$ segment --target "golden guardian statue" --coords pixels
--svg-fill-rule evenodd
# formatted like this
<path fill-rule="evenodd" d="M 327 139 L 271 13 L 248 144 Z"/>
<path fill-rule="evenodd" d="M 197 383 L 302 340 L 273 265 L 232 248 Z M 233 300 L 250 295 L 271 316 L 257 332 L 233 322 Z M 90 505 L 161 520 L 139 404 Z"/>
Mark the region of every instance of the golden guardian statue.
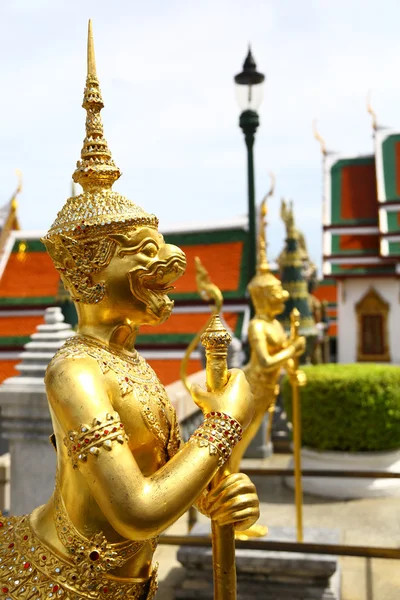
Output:
<path fill-rule="evenodd" d="M 257 272 L 248 286 L 255 312 L 255 316 L 250 321 L 248 332 L 248 336 L 250 347 L 250 359 L 244 370 L 254 396 L 255 408 L 255 413 L 250 425 L 243 434 L 242 440 L 237 445 L 232 455 L 231 460 L 232 471 L 238 472 L 243 455 L 260 427 L 266 411 L 270 411 L 270 422 L 279 389 L 279 377 L 284 366 L 291 376 L 302 377 L 301 372 L 296 370 L 293 358 L 302 354 L 305 348 L 305 337 L 288 338 L 282 326 L 275 317 L 283 312 L 285 302 L 288 298 L 288 292 L 282 289 L 282 284 L 271 272 L 267 257 L 265 233 L 268 195 L 261 204 L 258 243 Z"/>
<path fill-rule="evenodd" d="M 83 193 L 67 200 L 43 241 L 76 307 L 79 320 L 77 335 L 67 341 L 48 366 L 45 381 L 54 430 L 53 442 L 57 453 L 57 474 L 54 493 L 47 503 L 25 517 L 0 518 L 0 590 L 3 598 L 10 600 L 110 600 L 140 600 L 153 598 L 156 592 L 156 569 L 151 565 L 158 535 L 195 503 L 221 528 L 231 524 L 245 528 L 257 521 L 259 510 L 255 488 L 245 475 L 235 474 L 220 478 L 212 493 L 208 492 L 209 483 L 229 458 L 251 420 L 254 407 L 249 385 L 241 371 L 221 372 L 219 380 L 227 383 L 210 392 L 198 387 L 192 390 L 193 398 L 204 414 L 204 421 L 186 444 L 182 444 L 175 413 L 156 374 L 133 347 L 140 325 L 158 325 L 170 316 L 173 303 L 167 296 L 175 280 L 185 271 L 185 256 L 179 248 L 165 243 L 157 229 L 158 219 L 112 189 L 112 185 L 120 176 L 104 137 L 100 113 L 103 103 L 96 71 L 91 26 L 89 22 L 88 51 L 88 71 L 83 103 L 86 113 L 86 136 L 73 179 L 83 187 Z"/>

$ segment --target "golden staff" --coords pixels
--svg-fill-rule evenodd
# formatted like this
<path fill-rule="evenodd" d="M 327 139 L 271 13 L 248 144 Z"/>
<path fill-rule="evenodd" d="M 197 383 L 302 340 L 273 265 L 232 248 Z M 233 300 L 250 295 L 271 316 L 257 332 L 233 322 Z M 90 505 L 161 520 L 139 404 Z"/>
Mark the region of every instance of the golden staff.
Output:
<path fill-rule="evenodd" d="M 294 371 L 291 378 L 292 392 L 293 428 L 294 454 L 295 470 L 295 494 L 296 512 L 297 542 L 303 542 L 303 519 L 302 508 L 303 500 L 302 485 L 301 462 L 301 413 L 299 387 L 298 373 L 299 359 L 295 355 L 293 358 L 294 367 Z M 290 314 L 290 336 L 292 342 L 299 338 L 300 313 L 295 307 Z"/>
<path fill-rule="evenodd" d="M 219 526 L 216 522 L 212 521 L 213 570 L 214 574 L 214 600 L 236 600 L 236 575 L 235 552 L 235 533 L 233 525 L 227 525 Z M 228 370 L 227 359 L 228 347 L 232 340 L 231 336 L 222 323 L 218 314 L 213 314 L 207 328 L 200 338 L 206 352 L 206 379 L 207 389 L 213 392 L 222 389 L 228 381 Z M 229 460 L 224 466 L 220 468 L 213 480 L 212 486 L 216 485 L 230 473 Z"/>
<path fill-rule="evenodd" d="M 216 285 L 212 283 L 207 271 L 198 257 L 195 257 L 196 273 L 196 283 L 199 294 L 203 300 L 211 302 L 212 300 L 214 304 L 211 309 L 212 314 L 201 329 L 192 340 L 186 350 L 180 366 L 180 373 L 181 379 L 187 391 L 190 392 L 190 385 L 187 378 L 187 366 L 191 355 L 200 341 L 202 335 L 209 325 L 214 314 L 220 314 L 223 303 L 223 297 L 221 291 Z"/>

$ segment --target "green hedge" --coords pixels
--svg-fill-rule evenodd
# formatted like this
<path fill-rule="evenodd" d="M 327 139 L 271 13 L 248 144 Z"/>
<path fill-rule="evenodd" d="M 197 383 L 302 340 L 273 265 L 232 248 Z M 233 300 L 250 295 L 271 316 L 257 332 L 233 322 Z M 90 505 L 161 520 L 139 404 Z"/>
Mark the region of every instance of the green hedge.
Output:
<path fill-rule="evenodd" d="M 346 365 L 330 364 L 304 367 L 308 381 L 306 386 L 301 388 L 302 436 L 302 445 L 315 449 L 329 451 L 386 451 L 400 448 L 400 367 L 367 363 Z M 282 383 L 284 405 L 290 421 L 292 417 L 292 398 L 291 387 L 286 375 Z"/>

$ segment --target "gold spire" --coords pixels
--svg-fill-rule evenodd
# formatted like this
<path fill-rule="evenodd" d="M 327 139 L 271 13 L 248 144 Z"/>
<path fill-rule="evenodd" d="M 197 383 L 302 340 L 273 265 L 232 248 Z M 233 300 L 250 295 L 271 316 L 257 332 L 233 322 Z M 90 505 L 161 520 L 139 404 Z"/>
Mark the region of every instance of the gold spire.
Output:
<path fill-rule="evenodd" d="M 268 211 L 267 200 L 273 195 L 275 186 L 275 177 L 273 173 L 270 173 L 271 185 L 269 192 L 265 196 L 260 207 L 259 226 L 258 245 L 257 268 L 257 274 L 266 274 L 270 272 L 270 268 L 267 256 L 266 228 L 267 224 L 266 218 Z"/>
<path fill-rule="evenodd" d="M 87 51 L 87 78 L 84 92 L 83 107 L 87 110 L 86 125 L 86 136 L 84 140 L 81 155 L 72 179 L 83 187 L 84 193 L 77 196 L 73 188 L 71 197 L 66 201 L 44 239 L 45 244 L 49 239 L 54 241 L 60 236 L 99 239 L 105 236 L 103 227 L 107 226 L 107 234 L 123 229 L 141 226 L 158 227 L 158 219 L 153 215 L 147 213 L 132 201 L 111 189 L 112 185 L 120 176 L 120 170 L 113 162 L 107 142 L 104 137 L 100 111 L 104 107 L 96 71 L 93 37 L 91 21 L 89 21 Z M 52 257 L 54 253 L 48 246 L 48 250 Z"/>
<path fill-rule="evenodd" d="M 314 137 L 320 144 L 321 151 L 324 157 L 328 154 L 327 150 L 325 141 L 320 134 L 317 129 L 317 121 L 318 120 L 314 119 L 312 124 Z"/>
<path fill-rule="evenodd" d="M 259 230 L 257 242 L 257 267 L 255 276 L 251 280 L 248 285 L 248 289 L 252 297 L 253 303 L 256 304 L 259 298 L 263 298 L 264 292 L 266 288 L 273 287 L 279 284 L 279 280 L 272 274 L 268 260 L 267 255 L 266 227 L 267 225 L 266 218 L 268 211 L 267 200 L 273 195 L 275 186 L 275 177 L 273 173 L 270 173 L 271 182 L 271 186 L 269 191 L 264 198 L 260 206 L 259 219 Z"/>
<path fill-rule="evenodd" d="M 77 163 L 77 167 L 73 175 L 73 180 L 81 185 L 85 191 L 111 188 L 113 184 L 120 176 L 121 172 L 112 159 L 111 153 L 103 133 L 103 127 L 100 112 L 104 105 L 97 76 L 93 36 L 91 20 L 89 20 L 88 29 L 87 56 L 87 77 L 82 107 L 87 111 L 86 124 L 86 135 L 81 153 L 81 159 Z"/>
<path fill-rule="evenodd" d="M 371 115 L 372 119 L 372 127 L 375 132 L 378 129 L 377 116 L 371 105 L 371 90 L 369 90 L 367 94 L 367 112 Z"/>

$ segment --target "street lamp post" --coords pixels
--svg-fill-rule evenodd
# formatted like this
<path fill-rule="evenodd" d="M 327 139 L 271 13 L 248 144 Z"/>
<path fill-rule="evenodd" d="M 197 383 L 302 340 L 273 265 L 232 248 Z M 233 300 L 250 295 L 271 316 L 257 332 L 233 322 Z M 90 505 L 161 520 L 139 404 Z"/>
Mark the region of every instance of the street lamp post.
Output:
<path fill-rule="evenodd" d="M 237 98 L 239 106 L 242 110 L 239 120 L 239 124 L 244 134 L 247 151 L 248 173 L 248 193 L 249 247 L 248 276 L 246 281 L 250 281 L 256 272 L 256 258 L 257 252 L 256 229 L 255 194 L 254 177 L 254 170 L 253 149 L 255 138 L 255 133 L 259 125 L 259 118 L 257 110 L 262 100 L 263 92 L 263 83 L 265 78 L 264 74 L 257 71 L 255 62 L 249 46 L 248 53 L 244 62 L 242 72 L 234 77 Z"/>

